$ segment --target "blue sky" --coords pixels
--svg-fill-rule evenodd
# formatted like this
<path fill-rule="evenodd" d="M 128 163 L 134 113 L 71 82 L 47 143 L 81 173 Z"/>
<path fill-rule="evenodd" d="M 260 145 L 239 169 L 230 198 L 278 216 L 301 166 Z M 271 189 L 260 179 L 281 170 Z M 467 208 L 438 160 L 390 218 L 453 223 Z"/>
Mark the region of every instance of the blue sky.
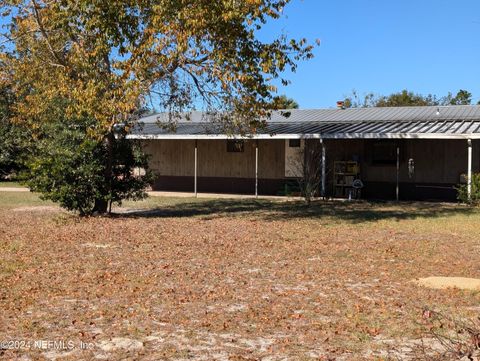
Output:
<path fill-rule="evenodd" d="M 387 94 L 404 89 L 426 94 L 446 95 L 448 91 L 455 92 L 459 89 L 466 89 L 473 93 L 474 102 L 480 100 L 480 0 L 352 0 L 337 1 L 313 0 L 293 0 L 284 10 L 284 17 L 267 25 L 262 31 L 262 38 L 269 39 L 283 31 L 293 38 L 306 37 L 312 40 L 319 38 L 322 44 L 315 50 L 315 59 L 300 64 L 296 73 L 288 76 L 293 83 L 285 88 L 279 87 L 279 92 L 287 95 L 298 101 L 301 108 L 334 107 L 336 102 L 355 89 L 361 94 L 368 92 Z"/>

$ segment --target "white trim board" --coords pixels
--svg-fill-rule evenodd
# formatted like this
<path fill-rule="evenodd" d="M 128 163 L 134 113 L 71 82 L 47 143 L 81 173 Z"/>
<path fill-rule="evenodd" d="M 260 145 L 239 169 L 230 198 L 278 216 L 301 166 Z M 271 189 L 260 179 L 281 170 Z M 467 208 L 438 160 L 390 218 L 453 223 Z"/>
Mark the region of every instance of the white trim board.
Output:
<path fill-rule="evenodd" d="M 480 133 L 464 134 L 429 133 L 342 133 L 336 133 L 334 134 L 254 134 L 242 136 L 236 135 L 214 134 L 204 134 L 194 135 L 188 134 L 184 135 L 176 134 L 158 134 L 154 135 L 142 134 L 131 134 L 127 135 L 126 139 L 151 140 L 204 140 L 240 139 L 457 139 L 461 140 L 474 139 L 480 139 Z"/>

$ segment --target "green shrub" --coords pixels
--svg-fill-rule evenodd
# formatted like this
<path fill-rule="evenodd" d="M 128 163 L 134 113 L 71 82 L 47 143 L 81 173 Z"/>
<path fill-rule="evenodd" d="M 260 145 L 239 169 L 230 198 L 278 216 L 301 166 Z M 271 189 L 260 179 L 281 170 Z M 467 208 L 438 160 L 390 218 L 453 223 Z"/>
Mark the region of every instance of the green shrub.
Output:
<path fill-rule="evenodd" d="M 460 202 L 473 205 L 480 205 L 480 173 L 472 173 L 471 192 L 471 197 L 468 196 L 468 184 L 462 184 L 456 187 L 458 193 L 457 197 Z"/>
<path fill-rule="evenodd" d="M 91 122 L 78 120 L 74 121 L 63 120 L 44 125 L 41 138 L 36 142 L 34 155 L 30 158 L 27 183 L 32 191 L 40 192 L 42 199 L 52 200 L 68 210 L 77 211 L 82 215 L 86 215 L 109 212 L 112 203 L 120 204 L 123 199 L 140 199 L 146 196 L 145 190 L 151 180 L 151 173 L 147 169 L 147 158 L 141 151 L 139 143 L 124 139 L 112 139 L 111 148 L 107 147 L 104 140 L 98 140 L 87 135 Z M 133 175 L 133 169 L 138 167 L 147 170 L 144 176 L 137 176 Z"/>

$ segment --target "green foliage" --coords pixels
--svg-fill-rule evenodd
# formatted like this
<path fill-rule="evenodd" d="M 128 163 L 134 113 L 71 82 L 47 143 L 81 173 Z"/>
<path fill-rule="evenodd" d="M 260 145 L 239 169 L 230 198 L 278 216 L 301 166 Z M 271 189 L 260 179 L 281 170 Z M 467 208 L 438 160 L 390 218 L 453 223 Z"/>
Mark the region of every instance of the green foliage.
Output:
<path fill-rule="evenodd" d="M 273 97 L 272 106 L 273 104 L 273 109 L 281 110 L 292 109 L 298 109 L 299 105 L 294 99 L 290 98 L 285 95 L 280 95 L 282 96 L 277 96 Z"/>
<path fill-rule="evenodd" d="M 148 170 L 143 177 L 133 176 L 133 168 L 137 167 L 147 169 L 147 159 L 142 153 L 139 144 L 123 139 L 113 141 L 111 150 L 113 155 L 110 162 L 107 154 L 110 150 L 104 141 L 99 141 L 86 136 L 86 131 L 92 122 L 82 122 L 63 121 L 45 125 L 42 137 L 36 144 L 35 155 L 31 157 L 29 164 L 28 184 L 33 191 L 42 193 L 42 199 L 48 199 L 59 203 L 63 207 L 69 210 L 77 211 L 82 215 L 89 215 L 98 210 L 98 203 L 110 204 L 115 203 L 120 204 L 123 199 L 139 200 L 146 196 L 145 189 L 152 177 Z"/>
<path fill-rule="evenodd" d="M 413 106 L 429 106 L 452 105 L 467 105 L 471 104 L 472 98 L 472 94 L 465 90 L 459 90 L 455 96 L 450 93 L 443 97 L 438 98 L 437 96 L 432 94 L 424 95 L 412 92 L 405 89 L 402 91 L 388 95 L 376 95 L 373 93 L 368 93 L 361 96 L 354 90 L 353 90 L 351 95 L 345 98 L 345 105 L 347 108 L 372 107 L 390 107 Z"/>
<path fill-rule="evenodd" d="M 414 93 L 406 90 L 400 91 L 402 92 L 394 93 L 388 96 L 381 96 L 375 100 L 375 106 L 380 107 L 388 107 L 411 106 L 424 106 L 439 105 L 440 101 L 436 97 L 435 95 L 429 94 L 425 96 L 423 95 Z"/>
<path fill-rule="evenodd" d="M 25 155 L 27 154 L 28 148 L 28 133 L 27 129 L 12 122 L 12 106 L 14 103 L 14 96 L 9 86 L 0 86 L 0 179 L 4 177 L 8 177 L 24 168 Z"/>
<path fill-rule="evenodd" d="M 468 184 L 462 184 L 456 187 L 458 193 L 457 197 L 460 202 L 467 204 L 476 205 L 480 205 L 480 173 L 472 173 L 471 192 L 471 197 L 468 196 Z"/>
<path fill-rule="evenodd" d="M 24 128 L 11 123 L 5 119 L 0 119 L 0 178 L 9 178 L 14 177 L 25 168 L 25 157 L 28 151 L 28 131 Z"/>
<path fill-rule="evenodd" d="M 444 99 L 444 103 L 446 104 L 453 105 L 470 105 L 472 101 L 472 95 L 470 92 L 460 89 L 454 97 L 450 92 Z"/>

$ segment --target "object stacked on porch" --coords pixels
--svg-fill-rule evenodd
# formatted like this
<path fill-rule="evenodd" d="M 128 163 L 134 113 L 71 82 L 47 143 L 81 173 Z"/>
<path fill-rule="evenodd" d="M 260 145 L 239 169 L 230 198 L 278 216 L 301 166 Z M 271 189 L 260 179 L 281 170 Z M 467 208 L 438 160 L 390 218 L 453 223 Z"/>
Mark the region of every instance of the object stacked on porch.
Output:
<path fill-rule="evenodd" d="M 360 173 L 360 169 L 359 165 L 357 161 L 334 161 L 334 188 L 333 193 L 335 197 L 356 198 L 358 195 L 356 190 L 353 186 L 354 180 L 359 178 Z"/>

